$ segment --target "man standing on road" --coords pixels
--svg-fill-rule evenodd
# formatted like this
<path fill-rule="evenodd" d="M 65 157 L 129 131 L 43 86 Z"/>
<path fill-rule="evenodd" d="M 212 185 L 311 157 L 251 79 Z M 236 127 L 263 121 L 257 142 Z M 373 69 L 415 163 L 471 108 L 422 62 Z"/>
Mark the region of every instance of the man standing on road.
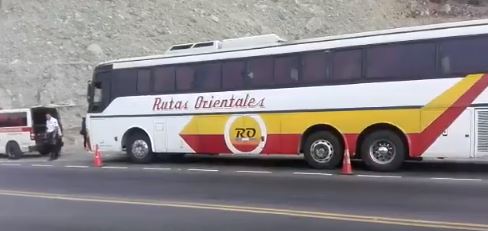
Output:
<path fill-rule="evenodd" d="M 53 160 L 58 159 L 61 146 L 60 144 L 61 144 L 60 140 L 62 136 L 61 128 L 58 122 L 58 120 L 48 113 L 46 115 L 46 126 L 47 140 L 50 152 L 50 156 L 49 160 Z"/>

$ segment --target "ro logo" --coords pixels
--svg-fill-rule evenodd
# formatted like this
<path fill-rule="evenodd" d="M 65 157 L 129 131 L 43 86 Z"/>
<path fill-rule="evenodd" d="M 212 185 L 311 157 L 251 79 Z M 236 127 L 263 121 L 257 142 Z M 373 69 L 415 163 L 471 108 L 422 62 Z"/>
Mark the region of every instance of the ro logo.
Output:
<path fill-rule="evenodd" d="M 236 138 L 241 138 L 239 139 L 246 138 L 254 138 L 256 134 L 256 129 L 254 128 L 236 128 Z"/>

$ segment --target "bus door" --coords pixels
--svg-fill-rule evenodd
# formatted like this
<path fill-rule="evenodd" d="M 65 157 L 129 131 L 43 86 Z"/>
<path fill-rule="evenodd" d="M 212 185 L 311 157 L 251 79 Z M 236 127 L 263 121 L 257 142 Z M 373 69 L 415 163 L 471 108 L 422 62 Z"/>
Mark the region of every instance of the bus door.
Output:
<path fill-rule="evenodd" d="M 166 152 L 167 150 L 167 142 L 166 121 L 160 120 L 155 120 L 153 129 L 154 150 L 156 152 Z"/>

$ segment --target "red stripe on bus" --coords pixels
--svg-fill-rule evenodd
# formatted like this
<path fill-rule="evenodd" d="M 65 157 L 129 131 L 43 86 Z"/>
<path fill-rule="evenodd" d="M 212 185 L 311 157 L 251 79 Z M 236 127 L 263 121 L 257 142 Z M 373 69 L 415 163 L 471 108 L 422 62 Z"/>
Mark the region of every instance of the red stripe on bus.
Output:
<path fill-rule="evenodd" d="M 180 135 L 184 140 L 196 153 L 209 154 L 226 153 L 230 153 L 230 151 L 227 147 L 225 143 L 224 136 L 222 135 Z"/>
<path fill-rule="evenodd" d="M 302 135 L 298 134 L 270 134 L 267 136 L 267 140 L 264 148 L 261 153 L 270 154 L 295 154 L 299 153 L 300 144 Z"/>
<path fill-rule="evenodd" d="M 230 149 L 226 146 L 224 135 L 216 134 L 218 135 L 181 135 L 185 142 L 197 153 L 211 154 L 224 153 L 231 153 Z M 297 134 L 269 134 L 267 138 L 265 146 L 261 152 L 262 153 L 285 154 L 297 154 L 301 139 L 301 135 Z M 249 151 L 255 148 L 250 144 L 249 147 L 243 149 L 242 151 Z"/>

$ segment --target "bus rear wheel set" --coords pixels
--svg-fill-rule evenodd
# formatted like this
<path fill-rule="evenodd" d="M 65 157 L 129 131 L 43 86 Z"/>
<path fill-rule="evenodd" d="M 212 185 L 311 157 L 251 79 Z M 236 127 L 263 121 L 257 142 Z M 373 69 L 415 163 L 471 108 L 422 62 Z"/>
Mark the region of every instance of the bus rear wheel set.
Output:
<path fill-rule="evenodd" d="M 405 145 L 400 136 L 395 132 L 388 130 L 376 130 L 366 135 L 359 148 L 360 157 L 369 169 L 379 171 L 392 171 L 399 168 L 407 156 Z M 309 135 L 304 144 L 303 151 L 305 160 L 311 167 L 319 169 L 333 169 L 338 167 L 341 163 L 344 153 L 344 146 L 338 136 L 332 132 L 328 131 L 318 131 Z M 150 140 L 148 136 L 142 133 L 135 133 L 128 138 L 126 147 L 128 155 L 131 161 L 137 163 L 150 163 L 154 157 Z"/>
<path fill-rule="evenodd" d="M 388 130 L 376 130 L 366 135 L 359 147 L 359 156 L 364 162 L 369 169 L 377 171 L 392 171 L 399 168 L 407 156 L 405 145 L 400 136 L 395 132 Z M 304 157 L 308 164 L 314 168 L 323 169 L 332 169 L 337 168 L 340 164 L 344 154 L 344 145 L 334 133 L 327 131 L 319 131 L 308 136 L 303 147 Z"/>

